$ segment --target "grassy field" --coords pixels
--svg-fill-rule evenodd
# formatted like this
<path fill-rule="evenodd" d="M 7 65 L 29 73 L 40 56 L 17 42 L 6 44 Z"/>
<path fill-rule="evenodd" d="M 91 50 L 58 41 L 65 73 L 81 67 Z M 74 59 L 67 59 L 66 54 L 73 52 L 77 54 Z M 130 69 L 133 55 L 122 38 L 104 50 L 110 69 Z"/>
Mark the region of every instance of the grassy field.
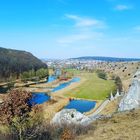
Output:
<path fill-rule="evenodd" d="M 99 77 L 95 74 L 97 73 L 87 73 L 87 72 L 83 74 L 82 73 L 81 78 L 82 78 L 86 79 L 84 83 L 83 83 L 78 87 L 72 90 L 68 91 L 65 95 L 65 96 L 72 97 L 88 99 L 98 100 L 102 100 L 106 98 L 110 93 L 110 92 L 115 90 L 116 86 L 115 87 L 114 81 L 109 80 L 105 80 L 98 78 Z"/>

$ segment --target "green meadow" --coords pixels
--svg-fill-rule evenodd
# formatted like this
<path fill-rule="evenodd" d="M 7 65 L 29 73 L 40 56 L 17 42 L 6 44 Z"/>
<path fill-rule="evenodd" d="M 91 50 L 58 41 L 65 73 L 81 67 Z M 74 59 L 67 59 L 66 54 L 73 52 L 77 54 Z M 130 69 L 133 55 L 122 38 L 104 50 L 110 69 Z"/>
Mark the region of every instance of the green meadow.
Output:
<path fill-rule="evenodd" d="M 113 92 L 116 88 L 114 81 L 110 80 L 104 80 L 98 77 L 96 73 L 90 73 L 86 72 L 81 74 L 81 78 L 87 79 L 81 84 L 81 85 L 76 88 L 72 90 L 71 90 L 65 94 L 65 96 L 70 97 L 82 98 L 87 99 L 99 100 L 103 100 L 107 97 L 108 97 L 112 90 Z M 76 74 L 80 72 L 73 71 L 77 73 Z"/>

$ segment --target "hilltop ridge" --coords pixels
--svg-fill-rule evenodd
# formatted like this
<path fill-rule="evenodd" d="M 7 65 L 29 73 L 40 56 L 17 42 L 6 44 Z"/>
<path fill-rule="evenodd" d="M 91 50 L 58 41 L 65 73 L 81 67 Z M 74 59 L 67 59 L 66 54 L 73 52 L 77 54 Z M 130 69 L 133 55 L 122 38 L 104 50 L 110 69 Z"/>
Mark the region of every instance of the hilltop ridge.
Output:
<path fill-rule="evenodd" d="M 125 58 L 111 57 L 97 56 L 85 56 L 81 57 L 73 58 L 70 59 L 84 60 L 91 60 L 102 61 L 115 62 L 120 62 L 129 61 L 127 62 L 132 61 L 140 61 L 140 58 Z"/>
<path fill-rule="evenodd" d="M 16 50 L 12 49 L 8 49 L 0 47 L 0 76 L 1 80 L 7 79 L 11 77 L 16 76 L 18 78 L 21 73 L 25 71 L 28 71 L 33 69 L 36 70 L 43 67 L 44 68 L 45 68 L 48 66 L 32 54 L 28 52 L 24 51 Z"/>

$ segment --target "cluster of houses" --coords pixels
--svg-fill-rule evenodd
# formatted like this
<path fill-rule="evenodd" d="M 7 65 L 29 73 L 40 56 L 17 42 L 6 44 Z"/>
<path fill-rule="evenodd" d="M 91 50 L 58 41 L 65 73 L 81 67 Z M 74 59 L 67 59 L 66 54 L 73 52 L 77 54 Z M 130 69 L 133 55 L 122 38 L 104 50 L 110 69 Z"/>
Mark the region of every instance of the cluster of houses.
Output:
<path fill-rule="evenodd" d="M 61 68 L 59 69 L 64 68 L 74 68 L 80 70 L 87 69 L 87 70 L 89 69 L 90 70 L 98 67 L 101 62 L 102 61 L 89 60 L 85 60 L 71 59 L 59 60 L 55 60 L 57 59 L 53 60 L 52 59 L 50 60 L 45 61 L 47 64 L 49 68 Z"/>

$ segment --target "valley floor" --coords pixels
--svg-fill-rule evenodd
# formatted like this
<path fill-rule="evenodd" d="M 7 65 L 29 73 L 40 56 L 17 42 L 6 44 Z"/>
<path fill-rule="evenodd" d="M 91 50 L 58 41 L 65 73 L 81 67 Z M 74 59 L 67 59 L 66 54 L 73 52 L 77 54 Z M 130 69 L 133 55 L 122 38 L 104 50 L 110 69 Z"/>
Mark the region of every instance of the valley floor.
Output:
<path fill-rule="evenodd" d="M 114 81 L 110 80 L 104 80 L 99 78 L 96 73 L 91 73 L 85 72 L 80 75 L 81 79 L 85 79 L 85 81 L 79 86 L 73 89 L 66 92 L 65 95 L 65 96 L 70 97 L 81 98 L 85 99 L 98 100 L 103 100 L 107 97 L 108 97 L 111 92 L 115 90 L 115 85 Z"/>

